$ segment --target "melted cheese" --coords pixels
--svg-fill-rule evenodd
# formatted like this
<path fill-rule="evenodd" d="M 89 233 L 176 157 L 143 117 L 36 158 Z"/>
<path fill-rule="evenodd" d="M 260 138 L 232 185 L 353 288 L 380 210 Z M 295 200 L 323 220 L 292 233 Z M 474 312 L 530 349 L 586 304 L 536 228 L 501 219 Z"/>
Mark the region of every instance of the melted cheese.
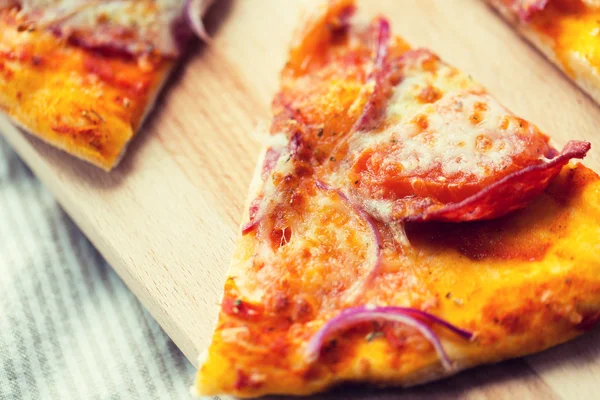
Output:
<path fill-rule="evenodd" d="M 547 138 L 533 125 L 515 116 L 486 92 L 484 88 L 466 75 L 442 62 L 429 52 L 419 50 L 408 56 L 403 71 L 403 79 L 394 88 L 379 130 L 352 133 L 348 140 L 350 150 L 327 180 L 351 196 L 379 221 L 390 221 L 402 217 L 398 212 L 400 198 L 405 205 L 415 196 L 415 202 L 430 198 L 441 201 L 461 201 L 486 185 L 503 177 L 507 174 L 542 159 L 547 148 Z"/>
<path fill-rule="evenodd" d="M 442 177 L 450 178 L 458 176 L 473 177 L 480 179 L 505 169 L 512 163 L 512 158 L 525 150 L 528 137 L 536 134 L 534 126 L 523 127 L 518 119 L 480 87 L 455 69 L 443 64 L 438 70 L 430 71 L 409 69 L 409 75 L 396 88 L 386 112 L 387 129 L 375 134 L 359 134 L 353 140 L 353 152 L 360 153 L 371 146 L 382 145 L 396 147 L 383 161 L 382 169 L 395 168 L 398 174 L 409 176 L 420 176 L 437 167 L 442 169 Z M 436 92 L 439 99 L 432 103 L 424 103 L 419 100 L 425 92 Z"/>
<path fill-rule="evenodd" d="M 310 302 L 317 303 L 322 310 L 337 308 L 360 292 L 365 280 L 375 264 L 377 247 L 367 224 L 347 205 L 339 201 L 338 196 L 330 192 L 318 191 L 308 201 L 307 209 L 302 219 L 295 220 L 288 228 L 291 233 L 289 241 L 282 241 L 281 246 L 273 248 L 266 238 L 257 242 L 253 252 L 252 262 L 233 266 L 232 275 L 236 277 L 236 286 L 243 298 L 253 302 L 264 303 L 270 300 L 264 296 L 272 295 L 271 285 L 279 285 L 286 281 L 301 285 L 306 293 L 311 293 L 315 295 Z M 287 266 L 285 270 L 280 269 L 283 262 Z M 338 296 L 341 292 L 345 292 L 343 297 Z M 253 270 L 249 275 L 248 270 Z"/>
<path fill-rule="evenodd" d="M 425 105 L 417 109 L 413 116 L 427 122 L 428 127 L 422 131 L 410 118 L 406 121 L 397 122 L 382 132 L 371 136 L 365 135 L 355 139 L 354 150 L 360 152 L 376 144 L 398 143 L 395 149 L 383 160 L 382 168 L 397 168 L 398 174 L 409 176 L 425 174 L 436 167 L 441 167 L 443 177 L 464 176 L 473 176 L 479 179 L 504 169 L 511 164 L 513 156 L 521 153 L 525 148 L 525 141 L 516 134 L 519 128 L 519 122 L 506 111 L 497 101 L 486 95 L 465 92 L 447 95 L 435 105 Z M 475 124 L 468 119 L 476 113 L 475 109 L 477 104 L 485 104 L 488 110 L 479 117 L 480 121 Z"/>

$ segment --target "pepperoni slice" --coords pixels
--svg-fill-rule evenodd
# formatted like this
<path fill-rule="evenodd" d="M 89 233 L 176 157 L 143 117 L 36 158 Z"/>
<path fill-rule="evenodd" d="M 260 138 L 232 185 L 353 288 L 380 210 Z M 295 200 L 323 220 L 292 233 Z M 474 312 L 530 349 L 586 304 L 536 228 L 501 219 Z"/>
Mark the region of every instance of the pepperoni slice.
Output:
<path fill-rule="evenodd" d="M 583 158 L 589 149 L 589 143 L 573 141 L 560 153 L 549 144 L 549 138 L 532 124 L 515 116 L 492 97 L 480 86 L 427 51 L 415 50 L 405 54 L 401 64 L 403 79 L 386 105 L 384 116 L 378 123 L 378 129 L 357 133 L 349 140 L 349 151 L 338 171 L 345 173 L 346 181 L 341 183 L 356 201 L 361 201 L 366 209 L 374 210 L 382 221 L 422 221 L 433 220 L 455 222 L 495 218 L 525 206 L 545 189 L 550 181 L 571 158 Z"/>
<path fill-rule="evenodd" d="M 589 142 L 579 141 L 568 141 L 560 154 L 550 160 L 529 166 L 512 173 L 484 188 L 475 194 L 458 203 L 438 204 L 431 204 L 427 209 L 406 218 L 410 221 L 421 221 L 434 220 L 451 222 L 480 220 L 495 218 L 524 207 L 531 201 L 542 193 L 551 181 L 572 158 L 583 159 L 591 146 Z"/>
<path fill-rule="evenodd" d="M 360 183 L 358 192 L 368 199 L 382 200 L 381 194 L 387 195 L 388 199 L 384 200 L 392 204 L 391 213 L 387 217 L 392 220 L 409 221 L 437 221 L 456 222 L 471 221 L 495 218 L 524 207 L 532 200 L 543 192 L 550 182 L 571 159 L 584 157 L 591 147 L 589 142 L 579 141 L 570 141 L 558 155 L 552 147 L 546 147 L 546 155 L 552 158 L 527 159 L 523 154 L 514 158 L 512 165 L 507 165 L 506 170 L 511 172 L 488 176 L 478 180 L 463 173 L 448 177 L 440 173 L 440 168 L 420 176 L 406 177 L 402 179 L 395 173 L 393 168 L 384 167 L 383 176 L 372 176 L 373 169 L 362 170 L 362 177 L 355 182 Z M 381 168 L 380 157 L 373 161 L 374 154 L 368 154 L 368 161 L 360 161 L 364 164 L 379 164 Z M 368 178 L 372 181 L 364 185 Z M 375 183 L 373 179 L 382 179 Z"/>

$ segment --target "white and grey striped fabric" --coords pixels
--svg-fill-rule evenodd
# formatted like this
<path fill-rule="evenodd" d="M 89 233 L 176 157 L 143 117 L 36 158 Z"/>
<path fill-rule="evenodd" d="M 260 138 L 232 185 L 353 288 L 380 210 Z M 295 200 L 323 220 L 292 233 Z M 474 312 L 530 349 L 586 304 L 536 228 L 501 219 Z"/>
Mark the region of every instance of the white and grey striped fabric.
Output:
<path fill-rule="evenodd" d="M 193 380 L 194 370 L 181 353 L 62 210 L 51 196 L 10 149 L 0 136 L 0 400 L 27 399 L 190 399 L 189 388 Z"/>

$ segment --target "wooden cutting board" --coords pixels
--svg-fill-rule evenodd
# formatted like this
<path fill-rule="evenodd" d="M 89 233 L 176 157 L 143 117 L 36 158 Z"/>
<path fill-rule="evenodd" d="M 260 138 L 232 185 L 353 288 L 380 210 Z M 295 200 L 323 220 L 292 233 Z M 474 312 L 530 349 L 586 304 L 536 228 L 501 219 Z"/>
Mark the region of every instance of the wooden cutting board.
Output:
<path fill-rule="evenodd" d="M 268 124 L 270 100 L 276 89 L 291 34 L 303 10 L 316 4 L 313 0 L 223 0 L 210 12 L 208 24 L 215 41 L 208 47 L 197 46 L 172 79 L 150 119 L 131 146 L 125 160 L 110 175 L 51 148 L 12 127 L 4 118 L 0 118 L 0 130 L 47 187 L 192 362 L 209 341 L 250 178 L 259 147 L 252 134 L 259 123 Z M 562 145 L 570 138 L 588 139 L 594 145 L 585 163 L 600 171 L 600 109 L 516 35 L 479 0 L 364 0 L 360 2 L 362 19 L 380 13 L 389 17 L 394 30 L 416 46 L 427 46 L 487 86 L 500 100 L 518 114 L 537 123 Z M 376 399 L 409 398 L 570 398 L 595 398 L 600 384 L 600 332 L 596 330 L 573 342 L 532 357 L 468 371 L 441 382 L 402 392 L 397 390 L 344 392 L 343 397 Z"/>

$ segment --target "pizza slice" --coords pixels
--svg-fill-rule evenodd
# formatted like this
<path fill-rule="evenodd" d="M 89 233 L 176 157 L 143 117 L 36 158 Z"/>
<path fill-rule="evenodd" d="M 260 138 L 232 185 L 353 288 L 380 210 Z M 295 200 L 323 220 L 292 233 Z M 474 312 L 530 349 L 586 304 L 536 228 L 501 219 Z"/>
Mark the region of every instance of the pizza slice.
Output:
<path fill-rule="evenodd" d="M 212 0 L 105 0 L 0 0 L 0 109 L 22 128 L 49 143 L 106 170 L 113 168 L 122 156 L 127 145 L 150 110 L 158 93 L 193 32 L 206 39 L 200 18 L 211 4 Z"/>
<path fill-rule="evenodd" d="M 596 101 L 600 104 L 600 1 L 596 0 L 485 0 L 496 10 L 525 38 L 538 49 Z"/>
<path fill-rule="evenodd" d="M 273 104 L 274 119 L 252 183 L 241 232 L 225 287 L 220 313 L 210 346 L 199 362 L 196 390 L 201 395 L 228 394 L 244 397 L 278 394 L 308 395 L 347 382 L 409 386 L 451 375 L 462 369 L 540 351 L 581 334 L 600 320 L 600 256 L 594 249 L 598 246 L 600 177 L 586 167 L 569 161 L 586 156 L 590 143 L 572 140 L 559 152 L 536 126 L 512 114 L 471 78 L 424 49 L 413 49 L 399 37 L 392 37 L 387 20 L 378 17 L 367 26 L 349 24 L 355 4 L 350 0 L 332 0 L 306 22 L 294 41 Z"/>

